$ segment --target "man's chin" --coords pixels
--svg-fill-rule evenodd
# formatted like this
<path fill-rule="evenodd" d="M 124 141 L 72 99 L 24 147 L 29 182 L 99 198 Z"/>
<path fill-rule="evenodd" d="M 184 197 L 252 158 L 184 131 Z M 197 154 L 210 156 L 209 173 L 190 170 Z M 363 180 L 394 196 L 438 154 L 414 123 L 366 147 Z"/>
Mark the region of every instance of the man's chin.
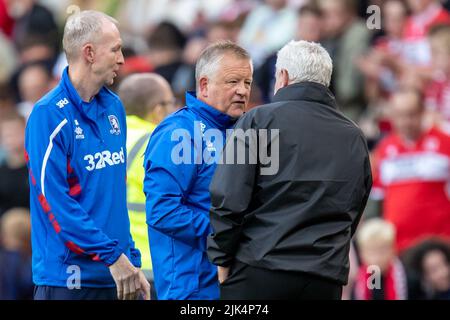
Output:
<path fill-rule="evenodd" d="M 242 116 L 245 110 L 244 106 L 243 108 L 234 108 L 227 113 L 230 117 L 234 118 L 238 118 Z"/>

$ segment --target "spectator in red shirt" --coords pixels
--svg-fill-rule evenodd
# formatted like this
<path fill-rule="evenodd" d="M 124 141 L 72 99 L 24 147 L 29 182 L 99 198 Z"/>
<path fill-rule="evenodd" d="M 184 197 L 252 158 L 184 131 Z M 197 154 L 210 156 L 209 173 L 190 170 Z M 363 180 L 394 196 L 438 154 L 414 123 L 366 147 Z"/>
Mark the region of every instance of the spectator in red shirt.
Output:
<path fill-rule="evenodd" d="M 450 239 L 450 136 L 436 128 L 425 130 L 423 126 L 424 109 L 422 95 L 413 89 L 403 89 L 393 95 L 391 109 L 391 116 L 394 132 L 381 141 L 375 151 L 373 159 L 374 183 L 371 196 L 372 200 L 382 200 L 382 213 L 384 218 L 393 223 L 397 231 L 397 237 L 396 244 L 399 251 L 406 249 L 427 236 L 439 235 Z"/>
<path fill-rule="evenodd" d="M 408 20 L 404 32 L 404 39 L 407 43 L 409 50 L 409 57 L 408 62 L 419 65 L 425 65 L 429 64 L 431 60 L 430 49 L 427 41 L 426 36 L 432 27 L 438 24 L 450 24 L 450 15 L 446 9 L 442 7 L 440 1 L 436 0 L 408 0 L 407 2 L 413 13 Z"/>

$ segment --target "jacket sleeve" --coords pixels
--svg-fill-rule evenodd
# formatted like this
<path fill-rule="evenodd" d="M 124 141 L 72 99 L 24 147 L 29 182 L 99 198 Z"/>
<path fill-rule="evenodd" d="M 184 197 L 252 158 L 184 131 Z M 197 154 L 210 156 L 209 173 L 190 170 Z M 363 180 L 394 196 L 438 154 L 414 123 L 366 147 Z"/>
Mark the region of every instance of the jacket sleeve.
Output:
<path fill-rule="evenodd" d="M 132 238 L 131 233 L 130 234 L 130 260 L 133 265 L 137 268 L 141 268 L 142 264 L 141 258 L 141 254 L 139 250 L 135 247 L 135 243 Z"/>
<path fill-rule="evenodd" d="M 141 254 L 140 250 L 136 247 L 131 232 L 129 234 L 130 262 L 137 268 L 141 268 L 142 266 Z M 119 97 L 117 97 L 117 102 L 119 106 L 119 111 L 121 119 L 121 123 L 123 124 L 127 124 L 125 109 Z M 127 141 L 127 137 L 128 131 L 127 125 L 124 125 L 122 130 L 125 137 L 125 141 Z M 128 158 L 128 154 L 129 150 L 125 151 L 126 160 L 127 165 L 129 160 Z M 128 169 L 126 173 L 127 175 L 127 181 L 130 177 L 129 176 L 129 172 Z"/>
<path fill-rule="evenodd" d="M 36 106 L 27 124 L 25 145 L 26 149 L 31 185 L 31 197 L 35 197 L 39 201 L 41 209 L 37 214 L 47 216 L 49 223 L 49 229 L 53 228 L 63 243 L 73 252 L 89 257 L 95 261 L 102 261 L 108 266 L 114 263 L 124 251 L 118 245 L 118 241 L 107 237 L 95 224 L 89 215 L 71 195 L 68 180 L 68 159 L 70 155 L 70 148 L 72 137 L 71 124 L 60 110 L 50 110 L 48 106 Z"/>
<path fill-rule="evenodd" d="M 247 164 L 238 164 L 237 157 L 239 153 L 243 152 L 247 155 L 251 155 L 256 158 L 256 148 L 257 144 L 256 137 L 250 138 L 248 141 L 241 133 L 251 128 L 252 118 L 247 114 L 240 119 L 236 125 L 232 135 L 228 137 L 222 156 L 223 160 L 221 164 L 218 165 L 210 186 L 211 203 L 210 218 L 213 232 L 208 238 L 207 244 L 208 248 L 208 257 L 213 264 L 224 266 L 228 266 L 232 262 L 239 243 L 242 228 L 246 220 L 250 217 L 247 211 L 251 201 L 258 168 L 258 165 L 249 161 Z M 233 158 L 232 164 L 228 161 Z"/>
<path fill-rule="evenodd" d="M 365 153 L 364 162 L 364 170 L 363 168 L 364 176 L 364 187 L 363 194 L 360 205 L 358 209 L 357 215 L 355 219 L 352 223 L 351 230 L 352 237 L 356 233 L 357 228 L 365 209 L 370 195 L 373 182 L 371 165 L 369 153 L 366 140 L 361 133 L 362 146 L 363 146 L 361 152 Z"/>
<path fill-rule="evenodd" d="M 146 206 L 147 222 L 149 227 L 200 250 L 206 250 L 206 238 L 210 231 L 210 226 L 208 216 L 201 212 L 192 209 L 186 205 L 186 199 L 191 187 L 196 181 L 197 169 L 192 156 L 195 152 L 195 146 L 189 131 L 184 129 L 180 129 L 180 124 L 173 123 L 164 123 L 157 128 L 151 137 L 145 153 L 144 166 L 145 171 L 144 186 L 144 192 L 146 196 Z M 181 162 L 173 157 L 180 155 L 179 151 L 189 158 L 189 161 Z M 187 128 L 193 124 L 186 121 L 182 127 Z M 180 146 L 185 148 L 181 151 Z M 171 140 L 173 136 L 175 141 Z"/>

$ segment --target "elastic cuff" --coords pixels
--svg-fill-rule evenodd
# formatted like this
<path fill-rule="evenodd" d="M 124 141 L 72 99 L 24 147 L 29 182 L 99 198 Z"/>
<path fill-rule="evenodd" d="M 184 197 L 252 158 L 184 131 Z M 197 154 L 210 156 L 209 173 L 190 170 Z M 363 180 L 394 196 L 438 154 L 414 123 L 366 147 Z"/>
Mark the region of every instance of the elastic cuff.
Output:
<path fill-rule="evenodd" d="M 141 268 L 142 266 L 141 260 L 141 256 L 140 255 L 137 257 L 132 254 L 131 255 L 131 261 L 133 265 L 137 268 Z"/>
<path fill-rule="evenodd" d="M 212 239 L 208 238 L 208 244 L 210 245 L 207 250 L 207 254 L 209 259 L 211 263 L 218 266 L 227 267 L 231 265 L 234 259 L 234 257 L 220 250 Z"/>
<path fill-rule="evenodd" d="M 108 267 L 115 263 L 124 252 L 119 246 L 118 246 L 114 248 L 114 250 L 111 255 L 108 256 L 101 260 L 103 260 L 103 261 Z"/>
<path fill-rule="evenodd" d="M 131 247 L 130 250 L 130 260 L 133 265 L 137 268 L 141 268 L 142 265 L 141 260 L 141 255 L 140 250 L 134 247 Z"/>
<path fill-rule="evenodd" d="M 234 257 L 228 256 L 225 256 L 221 257 L 216 257 L 213 261 L 212 263 L 215 265 L 223 267 L 229 267 L 233 263 Z"/>

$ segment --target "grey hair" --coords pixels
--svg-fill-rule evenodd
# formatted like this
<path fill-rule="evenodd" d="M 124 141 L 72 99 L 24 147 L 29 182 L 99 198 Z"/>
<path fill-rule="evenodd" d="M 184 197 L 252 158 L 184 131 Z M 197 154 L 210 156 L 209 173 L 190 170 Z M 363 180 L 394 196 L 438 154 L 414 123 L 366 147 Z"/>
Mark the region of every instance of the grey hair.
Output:
<path fill-rule="evenodd" d="M 303 41 L 292 41 L 285 45 L 278 53 L 276 65 L 277 73 L 282 69 L 288 70 L 289 78 L 289 83 L 295 83 L 307 81 L 319 83 L 327 87 L 330 85 L 333 66 L 331 57 L 325 49 L 320 44 L 301 40 Z"/>
<path fill-rule="evenodd" d="M 79 57 L 81 48 L 88 43 L 95 43 L 102 37 L 102 28 L 104 21 L 109 21 L 118 26 L 118 21 L 104 13 L 92 10 L 87 10 L 71 15 L 68 19 L 64 28 L 63 43 L 63 48 L 69 62 Z"/>
<path fill-rule="evenodd" d="M 224 41 L 219 41 L 211 45 L 204 49 L 199 58 L 196 64 L 195 77 L 196 78 L 197 90 L 199 89 L 199 83 L 200 79 L 204 76 L 209 78 L 213 78 L 219 66 L 220 61 L 221 61 L 226 53 L 230 53 L 236 56 L 237 58 L 249 60 L 251 64 L 251 58 L 248 52 L 244 49 L 238 45 L 231 41 L 228 40 Z"/>

